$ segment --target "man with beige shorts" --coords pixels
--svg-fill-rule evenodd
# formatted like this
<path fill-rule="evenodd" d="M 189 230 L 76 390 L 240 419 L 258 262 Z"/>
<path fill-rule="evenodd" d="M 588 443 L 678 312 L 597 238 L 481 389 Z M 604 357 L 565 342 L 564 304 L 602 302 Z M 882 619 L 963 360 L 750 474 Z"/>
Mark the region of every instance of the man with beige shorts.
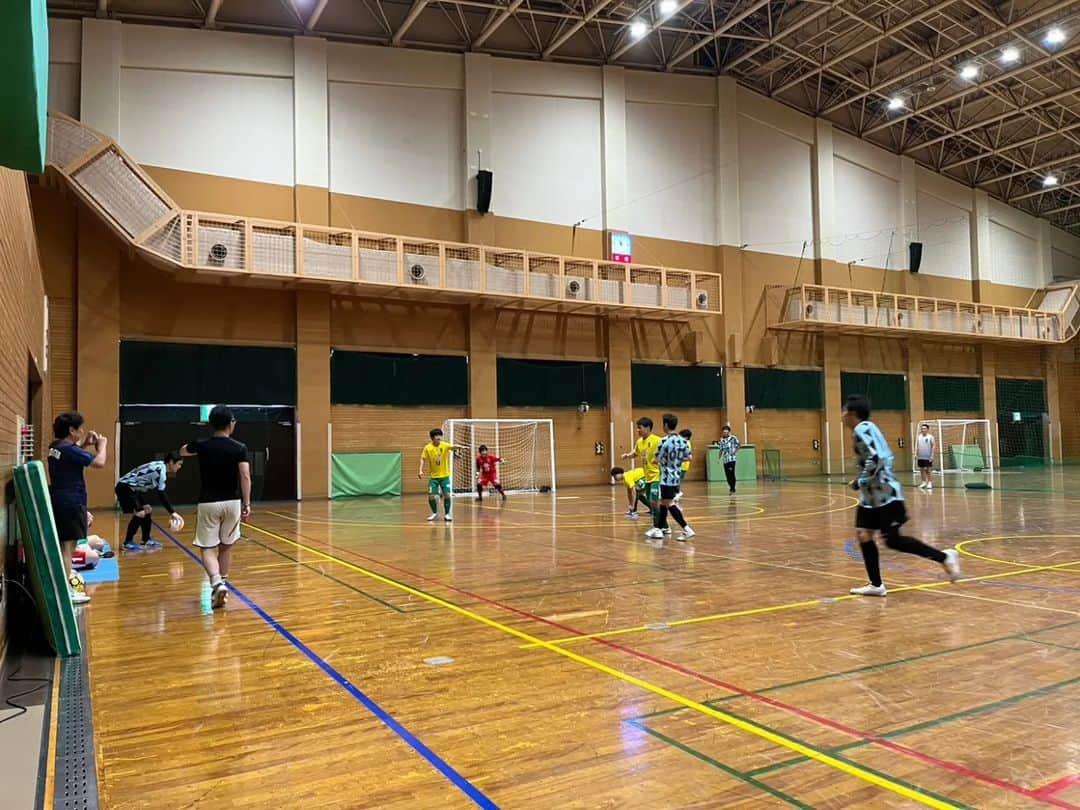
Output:
<path fill-rule="evenodd" d="M 215 610 L 224 606 L 228 594 L 227 580 L 233 546 L 240 536 L 240 522 L 250 517 L 251 479 L 246 446 L 231 437 L 237 422 L 228 406 L 217 405 L 209 413 L 209 422 L 214 431 L 210 438 L 192 441 L 180 449 L 181 456 L 198 456 L 201 477 L 195 543 L 200 549 L 204 567 L 209 577 L 212 591 L 212 606 Z"/>

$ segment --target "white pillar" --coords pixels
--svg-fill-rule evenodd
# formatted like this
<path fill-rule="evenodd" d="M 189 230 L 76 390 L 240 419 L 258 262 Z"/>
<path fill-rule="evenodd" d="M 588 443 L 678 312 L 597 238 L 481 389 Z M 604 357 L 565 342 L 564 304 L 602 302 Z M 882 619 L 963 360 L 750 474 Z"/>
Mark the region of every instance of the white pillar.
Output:
<path fill-rule="evenodd" d="M 606 65 L 602 69 L 602 158 L 603 230 L 627 230 L 627 201 L 628 197 L 627 178 L 626 93 L 624 68 Z M 595 227 L 596 222 L 586 223 L 587 227 Z"/>
<path fill-rule="evenodd" d="M 737 104 L 737 82 L 731 77 L 718 77 L 717 82 L 716 155 L 715 184 L 716 240 L 718 244 L 742 247 L 741 216 L 739 190 L 739 160 Z"/>
<path fill-rule="evenodd" d="M 973 193 L 973 204 L 970 221 L 972 282 L 977 285 L 981 283 L 993 281 L 992 260 L 990 237 L 990 200 L 987 192 L 975 189 Z"/>
<path fill-rule="evenodd" d="M 119 90 L 122 46 L 121 33 L 121 23 L 117 21 L 85 18 L 82 23 L 80 118 L 83 123 L 116 140 L 120 140 L 119 123 L 120 107 Z"/>
<path fill-rule="evenodd" d="M 900 217 L 898 238 L 894 240 L 893 253 L 888 266 L 893 269 L 909 270 L 909 257 L 907 246 L 914 241 L 919 241 L 918 228 L 916 172 L 916 164 L 913 158 L 901 157 L 899 190 L 900 198 L 899 217 Z"/>
<path fill-rule="evenodd" d="M 466 53 L 464 57 L 465 61 L 465 138 L 466 158 L 462 165 L 465 174 L 463 210 L 475 210 L 476 200 L 476 174 L 481 169 L 493 170 L 492 132 L 492 63 L 490 54 Z M 493 208 L 497 207 L 496 195 L 493 191 Z"/>
<path fill-rule="evenodd" d="M 1053 282 L 1053 263 L 1052 250 L 1053 228 L 1050 222 L 1044 219 L 1038 219 L 1038 238 L 1037 242 L 1039 258 L 1039 277 L 1044 287 Z"/>
<path fill-rule="evenodd" d="M 293 38 L 294 54 L 294 150 L 295 184 L 323 188 L 329 188 L 328 92 L 326 39 L 299 36 Z"/>
<path fill-rule="evenodd" d="M 812 165 L 812 185 L 814 220 L 814 250 L 813 255 L 814 259 L 835 260 L 835 248 L 830 242 L 835 232 L 835 196 L 833 136 L 832 124 L 822 119 L 815 119 L 815 138 Z"/>

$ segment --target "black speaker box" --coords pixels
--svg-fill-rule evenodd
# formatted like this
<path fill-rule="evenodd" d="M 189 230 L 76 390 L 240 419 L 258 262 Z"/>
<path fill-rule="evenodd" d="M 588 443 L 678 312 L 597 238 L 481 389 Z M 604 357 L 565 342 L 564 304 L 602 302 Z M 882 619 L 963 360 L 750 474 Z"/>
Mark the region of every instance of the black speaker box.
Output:
<path fill-rule="evenodd" d="M 909 271 L 916 274 L 920 269 L 923 247 L 923 243 L 919 242 L 911 242 L 909 245 Z"/>
<path fill-rule="evenodd" d="M 493 175 L 491 171 L 487 170 L 479 170 L 477 176 L 477 199 L 476 208 L 479 213 L 488 213 L 490 209 L 493 179 Z"/>

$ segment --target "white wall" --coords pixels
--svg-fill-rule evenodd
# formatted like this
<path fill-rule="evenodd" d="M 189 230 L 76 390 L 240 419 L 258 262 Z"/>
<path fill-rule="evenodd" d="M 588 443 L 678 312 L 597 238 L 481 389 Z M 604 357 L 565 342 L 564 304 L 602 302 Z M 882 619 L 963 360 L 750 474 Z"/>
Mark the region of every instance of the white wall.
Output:
<path fill-rule="evenodd" d="M 463 206 L 463 175 L 459 169 L 463 156 L 462 92 L 458 90 L 418 87 L 401 87 L 331 82 L 329 91 L 330 187 L 333 192 L 461 210 Z"/>
<path fill-rule="evenodd" d="M 811 190 L 811 148 L 809 144 L 751 118 L 739 114 L 738 119 L 739 163 L 739 190 L 741 206 L 741 232 L 743 241 L 750 250 L 794 256 L 801 255 L 804 241 L 808 243 L 813 240 L 813 216 Z M 808 246 L 806 256 L 812 256 L 813 252 Z"/>
<path fill-rule="evenodd" d="M 1038 248 L 1036 240 L 992 219 L 990 225 L 992 268 L 992 281 L 996 283 L 1017 286 L 1041 286 L 1038 270 Z"/>
<path fill-rule="evenodd" d="M 971 255 L 970 212 L 924 191 L 919 191 L 917 198 L 918 219 L 916 233 L 916 241 L 921 241 L 924 245 L 920 273 L 965 280 L 971 280 Z"/>
<path fill-rule="evenodd" d="M 1051 228 L 1051 256 L 1052 276 L 1057 277 L 1063 276 L 1072 279 L 1080 279 L 1080 238 L 1057 228 Z"/>
<path fill-rule="evenodd" d="M 501 216 L 570 226 L 584 219 L 587 227 L 598 228 L 602 211 L 601 174 L 601 108 L 599 100 L 504 93 L 494 93 L 492 108 L 493 189 L 492 211 Z"/>
<path fill-rule="evenodd" d="M 49 62 L 48 105 L 50 110 L 55 110 L 75 118 L 79 116 L 80 71 L 81 51 L 81 23 L 76 20 L 49 19 Z"/>
<path fill-rule="evenodd" d="M 904 269 L 905 235 L 901 227 L 899 213 L 899 181 L 838 157 L 834 161 L 835 205 L 835 233 L 831 236 L 836 261 L 878 268 Z"/>
<path fill-rule="evenodd" d="M 622 218 L 631 232 L 643 235 L 703 244 L 716 244 L 715 187 L 715 109 L 711 107 L 629 102 L 626 106 L 627 138 L 627 215 Z"/>
<path fill-rule="evenodd" d="M 1080 280 L 1080 256 L 1074 256 L 1057 249 L 1052 249 L 1052 271 L 1054 279 L 1063 277 L 1067 279 Z"/>

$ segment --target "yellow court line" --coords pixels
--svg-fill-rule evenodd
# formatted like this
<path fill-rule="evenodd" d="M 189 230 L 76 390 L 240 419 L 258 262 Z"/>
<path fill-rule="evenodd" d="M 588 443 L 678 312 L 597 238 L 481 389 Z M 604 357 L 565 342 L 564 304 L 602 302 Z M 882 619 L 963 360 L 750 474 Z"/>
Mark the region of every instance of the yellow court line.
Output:
<path fill-rule="evenodd" d="M 674 627 L 714 621 L 745 616 L 777 612 L 820 605 L 821 598 L 797 602 L 671 621 L 663 623 L 668 627 Z M 1077 564 L 1080 560 L 1056 565 L 1035 567 L 995 574 L 963 578 L 954 583 L 947 580 L 940 580 L 928 583 L 900 586 L 888 589 L 890 593 L 939 588 L 947 585 L 995 579 L 1042 571 L 1059 570 Z M 613 636 L 645 631 L 653 629 L 654 625 L 643 625 L 557 639 L 544 643 L 554 645 L 560 645 L 593 639 L 607 638 Z M 857 595 L 849 594 L 831 598 L 836 602 L 864 598 Z M 1053 611 L 1079 615 L 1077 612 L 1057 609 Z M 523 650 L 537 645 L 522 645 Z M 1021 603 L 1007 603 L 1020 607 Z M 1022 605 L 1026 607 L 1038 607 L 1029 605 Z"/>
<path fill-rule="evenodd" d="M 708 716 L 805 757 L 924 805 L 944 810 L 958 806 L 863 768 L 856 764 L 841 760 L 709 706 L 610 666 L 537 638 L 527 633 L 381 575 L 375 572 L 268 531 L 252 524 L 244 524 L 250 528 L 272 538 L 321 557 L 375 580 L 524 641 L 533 643 L 556 654 L 632 685 L 670 701 Z"/>
<path fill-rule="evenodd" d="M 963 593 L 958 590 L 934 590 L 928 592 L 936 595 L 956 597 L 993 603 L 1015 607 L 1019 607 L 1044 611 L 1049 612 L 1061 613 L 1074 616 L 1080 616 L 1080 611 L 1075 611 L 1022 602 L 1017 602 L 976 595 L 968 593 Z"/>
<path fill-rule="evenodd" d="M 1032 564 L 1022 562 L 999 559 L 981 555 L 965 550 L 965 546 L 974 543 L 992 541 L 1004 541 L 1018 539 L 1040 539 L 1065 538 L 1080 538 L 1080 534 L 1064 533 L 1066 534 L 1043 534 L 999 536 L 969 539 L 956 544 L 954 549 L 967 556 L 988 562 L 1017 567 L 1027 567 Z"/>

